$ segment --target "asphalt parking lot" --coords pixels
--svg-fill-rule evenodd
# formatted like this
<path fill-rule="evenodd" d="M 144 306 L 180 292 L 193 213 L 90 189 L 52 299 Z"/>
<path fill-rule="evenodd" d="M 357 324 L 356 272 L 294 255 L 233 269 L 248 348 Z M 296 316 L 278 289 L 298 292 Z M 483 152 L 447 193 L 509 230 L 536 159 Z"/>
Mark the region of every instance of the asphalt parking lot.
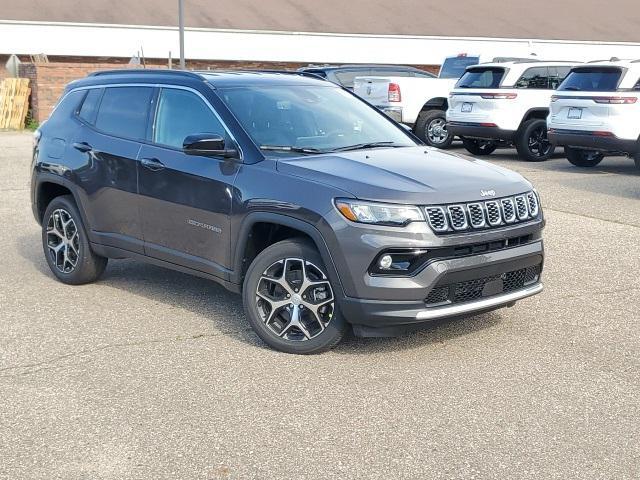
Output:
<path fill-rule="evenodd" d="M 253 333 L 243 315 L 240 299 L 208 281 L 132 261 L 113 261 L 97 284 L 71 288 L 55 281 L 43 258 L 39 229 L 30 212 L 28 181 L 30 135 L 0 132 L 0 320 L 0 479 L 180 479 L 363 478 L 388 479 L 630 479 L 640 477 L 640 179 L 629 159 L 607 159 L 594 170 L 579 170 L 560 157 L 538 165 L 515 161 L 514 150 L 497 151 L 490 160 L 524 173 L 539 189 L 547 218 L 545 292 L 511 308 L 460 321 L 435 323 L 418 332 L 395 339 L 349 339 L 327 354 L 305 357 L 282 354 L 266 348 Z"/>

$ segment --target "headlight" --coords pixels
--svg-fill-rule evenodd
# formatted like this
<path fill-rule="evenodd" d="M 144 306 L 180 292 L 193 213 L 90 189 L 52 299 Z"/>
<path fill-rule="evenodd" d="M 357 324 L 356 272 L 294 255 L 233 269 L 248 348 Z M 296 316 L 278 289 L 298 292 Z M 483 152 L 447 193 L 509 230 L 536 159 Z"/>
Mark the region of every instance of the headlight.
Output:
<path fill-rule="evenodd" d="M 415 206 L 409 206 L 377 203 L 338 199 L 335 202 L 336 207 L 344 217 L 351 221 L 360 223 L 382 225 L 399 226 L 403 226 L 415 221 L 424 221 L 424 217 L 420 209 Z"/>

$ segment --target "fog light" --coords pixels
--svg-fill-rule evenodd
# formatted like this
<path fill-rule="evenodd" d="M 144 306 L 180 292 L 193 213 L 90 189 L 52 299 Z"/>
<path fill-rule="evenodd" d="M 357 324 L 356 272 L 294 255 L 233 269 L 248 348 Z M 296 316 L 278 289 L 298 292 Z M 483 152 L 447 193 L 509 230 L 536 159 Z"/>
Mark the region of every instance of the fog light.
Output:
<path fill-rule="evenodd" d="M 379 265 L 380 269 L 386 270 L 390 268 L 393 262 L 392 256 L 387 254 L 382 256 L 379 261 Z"/>

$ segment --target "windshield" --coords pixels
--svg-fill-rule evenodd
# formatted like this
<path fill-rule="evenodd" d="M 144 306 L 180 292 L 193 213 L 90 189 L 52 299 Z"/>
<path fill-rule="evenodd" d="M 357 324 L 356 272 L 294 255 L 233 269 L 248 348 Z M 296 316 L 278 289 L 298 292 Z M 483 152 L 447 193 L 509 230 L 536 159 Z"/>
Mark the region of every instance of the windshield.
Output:
<path fill-rule="evenodd" d="M 251 86 L 223 89 L 219 90 L 221 97 L 256 144 L 265 151 L 271 151 L 311 153 L 382 146 L 416 146 L 415 142 L 381 113 L 339 88 L 327 85 L 287 85 L 283 86 Z"/>
<path fill-rule="evenodd" d="M 503 68 L 498 68 L 492 67 L 490 68 L 474 68 L 467 71 L 457 83 L 456 88 L 484 88 L 495 89 L 499 87 L 505 72 Z"/>
<path fill-rule="evenodd" d="M 565 91 L 601 91 L 605 92 L 612 91 L 616 91 L 622 73 L 620 69 L 614 68 L 598 68 L 592 67 L 590 68 L 583 68 L 572 70 L 558 89 Z"/>
<path fill-rule="evenodd" d="M 445 60 L 440 71 L 439 78 L 452 78 L 457 79 L 461 77 L 465 72 L 466 67 L 478 64 L 479 62 L 479 57 L 474 56 L 470 57 L 466 56 L 462 56 L 458 57 L 450 57 Z"/>

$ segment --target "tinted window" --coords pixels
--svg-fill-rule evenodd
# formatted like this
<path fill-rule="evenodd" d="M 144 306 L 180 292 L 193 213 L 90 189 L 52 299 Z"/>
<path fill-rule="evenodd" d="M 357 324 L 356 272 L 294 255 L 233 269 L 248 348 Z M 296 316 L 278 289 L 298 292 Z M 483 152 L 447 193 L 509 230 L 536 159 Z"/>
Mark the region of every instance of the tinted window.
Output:
<path fill-rule="evenodd" d="M 640 90 L 640 78 L 633 88 L 633 90 Z"/>
<path fill-rule="evenodd" d="M 90 124 L 94 123 L 96 116 L 100 99 L 103 91 L 102 89 L 92 89 L 87 92 L 85 97 L 81 108 L 78 115 L 85 121 Z"/>
<path fill-rule="evenodd" d="M 160 94 L 154 132 L 154 142 L 177 148 L 182 148 L 184 139 L 190 135 L 201 133 L 213 133 L 225 137 L 225 129 L 213 112 L 201 98 L 192 92 L 176 89 L 163 89 Z"/>
<path fill-rule="evenodd" d="M 117 136 L 138 139 L 144 139 L 146 135 L 146 130 L 148 111 L 153 90 L 151 87 L 112 87 L 105 90 L 99 109 L 95 124 L 97 128 L 109 134 Z"/>
<path fill-rule="evenodd" d="M 557 89 L 567 76 L 571 69 L 571 67 L 565 66 L 560 66 L 558 67 L 549 67 L 549 80 L 551 89 Z"/>
<path fill-rule="evenodd" d="M 518 80 L 515 85 L 516 88 L 541 89 L 549 89 L 549 73 L 547 67 L 535 67 L 527 70 L 524 73 Z"/>
<path fill-rule="evenodd" d="M 396 69 L 372 68 L 370 75 L 373 76 L 386 76 L 409 77 L 433 77 L 435 76 L 427 72 L 422 72 L 410 69 Z"/>
<path fill-rule="evenodd" d="M 504 75 L 504 68 L 486 67 L 488 68 L 474 68 L 467 71 L 457 83 L 456 88 L 499 88 L 501 82 Z"/>
<path fill-rule="evenodd" d="M 616 91 L 621 75 L 621 70 L 616 68 L 588 67 L 586 68 L 578 68 L 571 71 L 559 88 L 559 90 L 570 91 Z"/>
<path fill-rule="evenodd" d="M 458 57 L 452 57 L 445 59 L 440 71 L 439 78 L 460 78 L 464 74 L 467 67 L 478 64 L 479 62 L 479 57 L 473 57 L 462 56 Z"/>

